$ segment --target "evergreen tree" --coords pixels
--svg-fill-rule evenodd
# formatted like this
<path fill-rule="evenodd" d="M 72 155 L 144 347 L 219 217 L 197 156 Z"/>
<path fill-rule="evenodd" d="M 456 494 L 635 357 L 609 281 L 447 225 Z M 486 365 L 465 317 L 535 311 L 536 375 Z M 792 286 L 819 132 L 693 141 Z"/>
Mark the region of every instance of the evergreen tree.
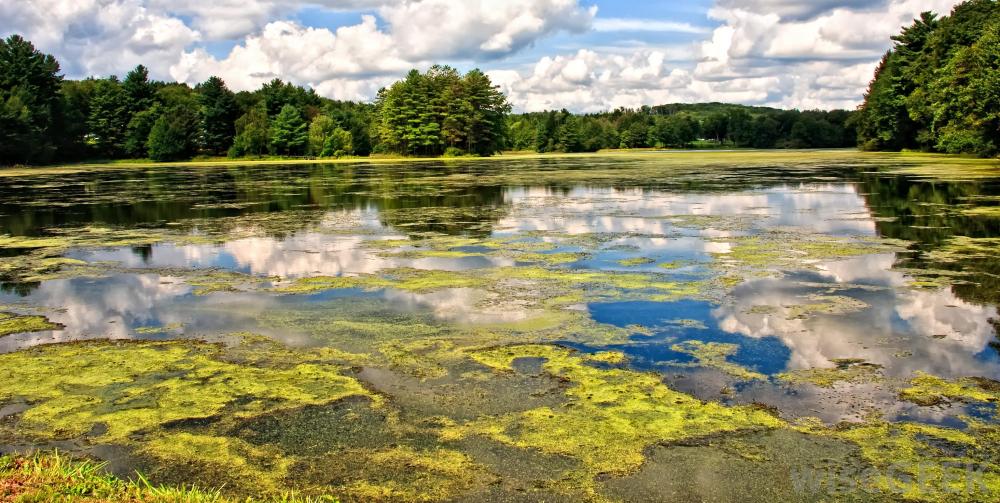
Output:
<path fill-rule="evenodd" d="M 235 133 L 235 120 L 240 116 L 234 92 L 230 91 L 223 80 L 214 76 L 194 88 L 198 95 L 199 109 L 202 131 L 202 138 L 205 148 L 217 155 L 227 151 L 232 144 Z"/>
<path fill-rule="evenodd" d="M 125 144 L 127 133 L 127 128 L 130 118 L 126 94 L 116 76 L 96 81 L 90 103 L 90 110 L 87 122 L 92 144 L 97 154 L 109 158 L 120 157 L 125 151 Z"/>
<path fill-rule="evenodd" d="M 136 114 L 149 109 L 154 105 L 155 87 L 148 79 L 148 70 L 144 65 L 139 65 L 128 73 L 122 83 L 122 88 L 125 94 L 127 101 L 127 108 L 130 115 Z"/>
<path fill-rule="evenodd" d="M 18 35 L 12 35 L 5 40 L 0 40 L 0 163 L 35 162 L 45 162 L 53 157 L 57 143 L 53 138 L 58 132 L 53 127 L 59 124 L 62 100 L 59 93 L 62 78 L 59 74 L 60 67 L 54 57 L 37 51 L 32 44 Z"/>
<path fill-rule="evenodd" d="M 996 104 L 997 74 L 996 49 L 993 41 L 1000 17 L 1000 4 L 993 0 L 970 0 L 956 6 L 948 17 L 939 18 L 932 13 L 924 13 L 900 34 L 892 38 L 895 43 L 879 65 L 856 120 L 858 141 L 862 148 L 874 150 L 894 150 L 915 148 L 953 153 L 976 153 L 982 155 L 996 155 L 1000 143 L 994 126 Z"/>
<path fill-rule="evenodd" d="M 307 126 L 298 109 L 292 105 L 285 105 L 271 124 L 270 135 L 271 152 L 280 155 L 304 155 L 308 142 L 308 133 Z"/>

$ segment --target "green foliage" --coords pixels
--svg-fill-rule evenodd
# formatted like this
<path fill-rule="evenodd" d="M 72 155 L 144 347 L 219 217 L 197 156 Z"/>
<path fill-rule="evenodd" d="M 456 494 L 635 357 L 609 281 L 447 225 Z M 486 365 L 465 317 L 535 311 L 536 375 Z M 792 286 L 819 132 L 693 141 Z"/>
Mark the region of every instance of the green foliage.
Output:
<path fill-rule="evenodd" d="M 186 159 L 192 156 L 196 148 L 198 125 L 198 117 L 191 108 L 175 106 L 160 116 L 155 122 L 149 134 L 147 145 L 149 157 L 155 161 L 170 161 Z"/>
<path fill-rule="evenodd" d="M 304 155 L 309 138 L 306 124 L 297 108 L 292 105 L 288 104 L 283 106 L 271 125 L 270 134 L 271 153 L 282 155 Z"/>
<path fill-rule="evenodd" d="M 339 127 L 333 119 L 326 115 L 318 115 L 313 120 L 309 129 L 309 154 L 318 157 L 339 157 L 345 155 L 353 154 L 352 136 L 350 132 Z"/>
<path fill-rule="evenodd" d="M 147 144 L 154 125 L 162 114 L 161 108 L 157 105 L 152 108 L 141 111 L 133 115 L 126 128 L 125 152 L 132 157 L 145 157 L 148 153 L 148 149 Z"/>
<path fill-rule="evenodd" d="M 233 141 L 235 134 L 235 121 L 240 116 L 234 92 L 230 91 L 223 80 L 213 76 L 203 83 L 196 86 L 195 90 L 198 95 L 199 107 L 204 146 L 210 151 L 217 154 L 227 151 Z"/>
<path fill-rule="evenodd" d="M 130 114 L 135 114 L 148 109 L 153 106 L 156 90 L 154 84 L 149 81 L 148 74 L 148 69 L 142 65 L 138 65 L 136 68 L 129 72 L 121 84 L 127 98 L 127 106 Z"/>
<path fill-rule="evenodd" d="M 994 0 L 969 0 L 955 7 L 950 16 L 939 19 L 935 14 L 925 13 L 893 39 L 895 46 L 883 59 L 869 88 L 857 119 L 859 142 L 863 148 L 871 150 L 898 150 L 907 148 L 950 153 L 967 153 L 990 157 L 1000 152 L 1000 27 L 1000 6 Z"/>
<path fill-rule="evenodd" d="M 717 146 L 767 148 L 830 148 L 854 146 L 855 134 L 850 111 L 785 111 L 768 108 L 710 103 L 692 105 L 676 104 L 634 109 L 620 109 L 606 113 L 574 115 L 565 110 L 524 114 L 511 117 L 509 123 L 508 147 L 515 150 L 534 150 L 540 152 L 590 152 L 611 148 L 688 148 L 700 139 Z"/>
<path fill-rule="evenodd" d="M 441 155 L 449 148 L 455 148 L 479 155 L 492 155 L 502 148 L 506 131 L 506 117 L 511 108 L 506 98 L 479 69 L 471 71 L 463 77 L 452 67 L 433 66 L 425 75 L 414 69 L 405 79 L 380 92 L 376 105 L 376 131 L 383 151 L 411 155 Z"/>
<path fill-rule="evenodd" d="M 126 93 L 116 77 L 96 81 L 90 103 L 90 108 L 88 120 L 89 142 L 98 155 L 111 158 L 120 156 L 124 153 L 127 133 L 127 127 L 130 119 Z"/>
<path fill-rule="evenodd" d="M 235 123 L 235 129 L 236 135 L 232 146 L 229 151 L 229 157 L 240 157 L 252 155 L 259 156 L 268 152 L 270 129 L 266 109 L 262 106 L 254 106 Z"/>
<path fill-rule="evenodd" d="M 18 35 L 12 35 L 5 40 L 0 40 L 0 163 L 41 162 L 49 160 L 55 153 L 54 139 L 61 112 L 59 64 L 54 57 L 37 51 L 32 44 Z"/>

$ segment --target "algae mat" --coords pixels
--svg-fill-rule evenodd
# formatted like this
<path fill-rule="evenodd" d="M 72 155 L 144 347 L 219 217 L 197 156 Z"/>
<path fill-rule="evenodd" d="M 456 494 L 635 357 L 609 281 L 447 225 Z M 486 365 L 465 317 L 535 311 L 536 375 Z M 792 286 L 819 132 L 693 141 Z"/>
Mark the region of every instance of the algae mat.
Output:
<path fill-rule="evenodd" d="M 846 500 L 981 501 L 999 498 L 1000 305 L 1000 170 L 996 162 L 934 156 L 825 152 L 625 153 L 438 162 L 128 166 L 9 172 L 0 181 L 0 452 L 59 451 L 103 462 L 114 475 L 174 486 L 199 486 L 223 497 L 286 500 L 329 496 L 344 501 L 559 501 Z M 24 476 L 22 458 L 5 458 L 1 477 Z M 68 467 L 58 458 L 41 458 L 37 466 Z M 31 478 L 54 485 L 56 474 Z"/>

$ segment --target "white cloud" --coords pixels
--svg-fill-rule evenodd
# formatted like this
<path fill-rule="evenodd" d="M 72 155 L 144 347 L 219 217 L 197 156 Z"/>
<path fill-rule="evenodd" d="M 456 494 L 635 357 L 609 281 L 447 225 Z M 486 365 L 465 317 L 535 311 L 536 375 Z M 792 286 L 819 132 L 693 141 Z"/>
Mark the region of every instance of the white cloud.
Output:
<path fill-rule="evenodd" d="M 859 102 L 880 55 L 890 44 L 889 37 L 925 9 L 945 13 L 959 0 L 814 0 L 717 0 L 707 14 L 717 25 L 713 29 L 662 19 L 602 18 L 582 0 L 216 0 L 36 0 L 0 2 L 0 35 L 22 33 L 44 51 L 57 55 L 69 77 L 122 74 L 140 62 L 149 66 L 154 77 L 196 83 L 214 74 L 223 77 L 234 89 L 252 89 L 275 76 L 315 88 L 320 94 L 343 99 L 371 99 L 377 89 L 401 77 L 407 69 L 437 62 L 468 62 L 483 65 L 510 96 L 517 110 L 564 109 L 587 111 L 684 101 L 724 101 L 801 108 L 852 108 Z M 557 33 L 579 34 L 596 31 L 604 42 L 612 32 L 630 36 L 605 47 L 594 44 L 595 35 L 577 40 L 587 49 L 572 49 L 540 57 L 534 63 L 514 68 L 501 61 Z M 307 26 L 294 17 L 306 8 L 357 13 L 362 21 L 337 28 Z M 690 41 L 670 46 L 652 46 L 642 39 L 665 32 L 689 35 Z M 236 42 L 226 55 L 209 51 L 220 41 Z"/>
<path fill-rule="evenodd" d="M 378 15 L 387 25 L 383 29 L 373 15 L 362 16 L 362 23 L 335 29 L 306 27 L 291 21 L 268 22 L 260 32 L 249 35 L 224 58 L 217 58 L 200 48 L 185 52 L 179 62 L 171 66 L 170 73 L 175 80 L 191 83 L 202 81 L 210 75 L 222 76 L 234 89 L 252 89 L 275 77 L 314 87 L 320 93 L 342 99 L 370 99 L 379 88 L 398 78 L 408 69 L 428 65 L 435 61 L 460 59 L 487 60 L 517 52 L 541 38 L 558 31 L 579 32 L 588 29 L 597 9 L 581 7 L 577 0 L 510 0 L 500 3 L 483 0 L 457 3 L 444 0 L 406 0 L 382 5 Z"/>
<path fill-rule="evenodd" d="M 710 32 L 705 28 L 686 23 L 657 20 L 653 20 L 630 18 L 600 18 L 595 20 L 593 24 L 595 30 L 601 32 L 634 31 L 669 32 L 700 34 Z"/>
<path fill-rule="evenodd" d="M 610 51 L 579 51 L 575 54 L 542 57 L 531 69 L 491 73 L 520 109 L 528 111 L 565 108 L 584 112 L 675 102 L 718 101 L 807 109 L 854 108 L 860 101 L 879 59 L 891 43 L 889 37 L 925 10 L 947 13 L 958 0 L 887 0 L 880 2 L 841 0 L 810 2 L 783 0 L 762 0 L 750 1 L 718 0 L 708 15 L 720 24 L 699 44 L 689 47 L 689 62 L 677 62 L 665 55 L 676 50 L 651 47 L 633 49 L 627 57 Z M 638 28 L 645 23 L 654 26 L 656 21 L 601 19 L 594 22 L 599 30 Z"/>
<path fill-rule="evenodd" d="M 405 1 L 383 6 L 379 11 L 380 15 L 390 26 L 390 32 L 399 49 L 411 59 L 458 58 L 488 59 L 513 53 L 530 45 L 540 38 L 558 31 L 578 33 L 588 30 L 596 13 L 596 7 L 585 8 L 580 6 L 578 0 L 509 0 L 501 2 L 486 0 L 465 0 L 458 2 L 447 0 L 423 0 L 419 1 Z"/>
<path fill-rule="evenodd" d="M 227 57 L 219 60 L 201 48 L 184 53 L 180 61 L 170 68 L 171 77 L 179 81 L 195 84 L 214 74 L 223 77 L 232 88 L 239 90 L 256 89 L 263 83 L 277 77 L 312 86 L 319 91 L 338 92 L 340 98 L 359 99 L 369 97 L 386 78 L 380 76 L 400 74 L 410 67 L 410 63 L 401 58 L 390 36 L 378 30 L 375 18 L 366 15 L 360 24 L 338 28 L 335 32 L 322 28 L 309 28 L 287 21 L 271 22 L 260 33 L 248 37 L 243 44 L 234 47 Z"/>
<path fill-rule="evenodd" d="M 67 74 L 74 76 L 115 74 L 141 63 L 148 65 L 156 76 L 165 77 L 167 67 L 179 58 L 184 49 L 201 38 L 200 34 L 186 25 L 181 19 L 147 8 L 139 0 L 33 0 L 0 2 L 0 34 L 20 33 L 42 50 L 56 54 Z"/>

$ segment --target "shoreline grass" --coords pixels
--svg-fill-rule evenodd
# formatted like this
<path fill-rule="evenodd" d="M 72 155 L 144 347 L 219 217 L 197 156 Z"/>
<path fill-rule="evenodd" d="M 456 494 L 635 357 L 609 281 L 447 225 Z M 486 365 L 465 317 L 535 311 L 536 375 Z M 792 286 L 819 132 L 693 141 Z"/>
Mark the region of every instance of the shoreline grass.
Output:
<path fill-rule="evenodd" d="M 290 494 L 267 497 L 229 497 L 220 489 L 204 489 L 193 487 L 154 485 L 137 472 L 134 480 L 124 480 L 106 472 L 106 464 L 84 459 L 76 459 L 66 454 L 57 452 L 37 452 L 27 455 L 0 455 L 0 502 L 60 502 L 67 501 L 84 502 L 187 503 L 314 503 L 339 501 L 332 497 L 314 498 L 305 498 Z"/>
<path fill-rule="evenodd" d="M 540 153 L 529 151 L 507 151 L 491 157 L 421 157 L 385 156 L 326 158 L 293 158 L 271 157 L 250 158 L 204 157 L 187 161 L 165 162 L 156 162 L 146 159 L 129 159 L 34 166 L 0 167 L 0 178 L 39 175 L 68 174 L 92 171 L 181 167 L 202 167 L 207 168 L 245 166 L 294 165 L 383 164 L 496 162 L 514 160 L 581 159 L 593 158 L 648 159 L 659 157 L 680 160 L 697 157 L 712 160 L 724 160 L 732 157 L 734 162 L 772 158 L 776 161 L 792 159 L 809 160 L 839 159 L 848 156 L 857 159 L 896 159 L 912 161 L 926 160 L 935 161 L 946 160 L 963 164 L 994 165 L 1000 170 L 1000 160 L 955 155 L 913 152 L 865 152 L 854 149 L 797 149 L 779 150 L 743 149 L 671 150 L 649 149 L 615 149 L 589 153 Z"/>

